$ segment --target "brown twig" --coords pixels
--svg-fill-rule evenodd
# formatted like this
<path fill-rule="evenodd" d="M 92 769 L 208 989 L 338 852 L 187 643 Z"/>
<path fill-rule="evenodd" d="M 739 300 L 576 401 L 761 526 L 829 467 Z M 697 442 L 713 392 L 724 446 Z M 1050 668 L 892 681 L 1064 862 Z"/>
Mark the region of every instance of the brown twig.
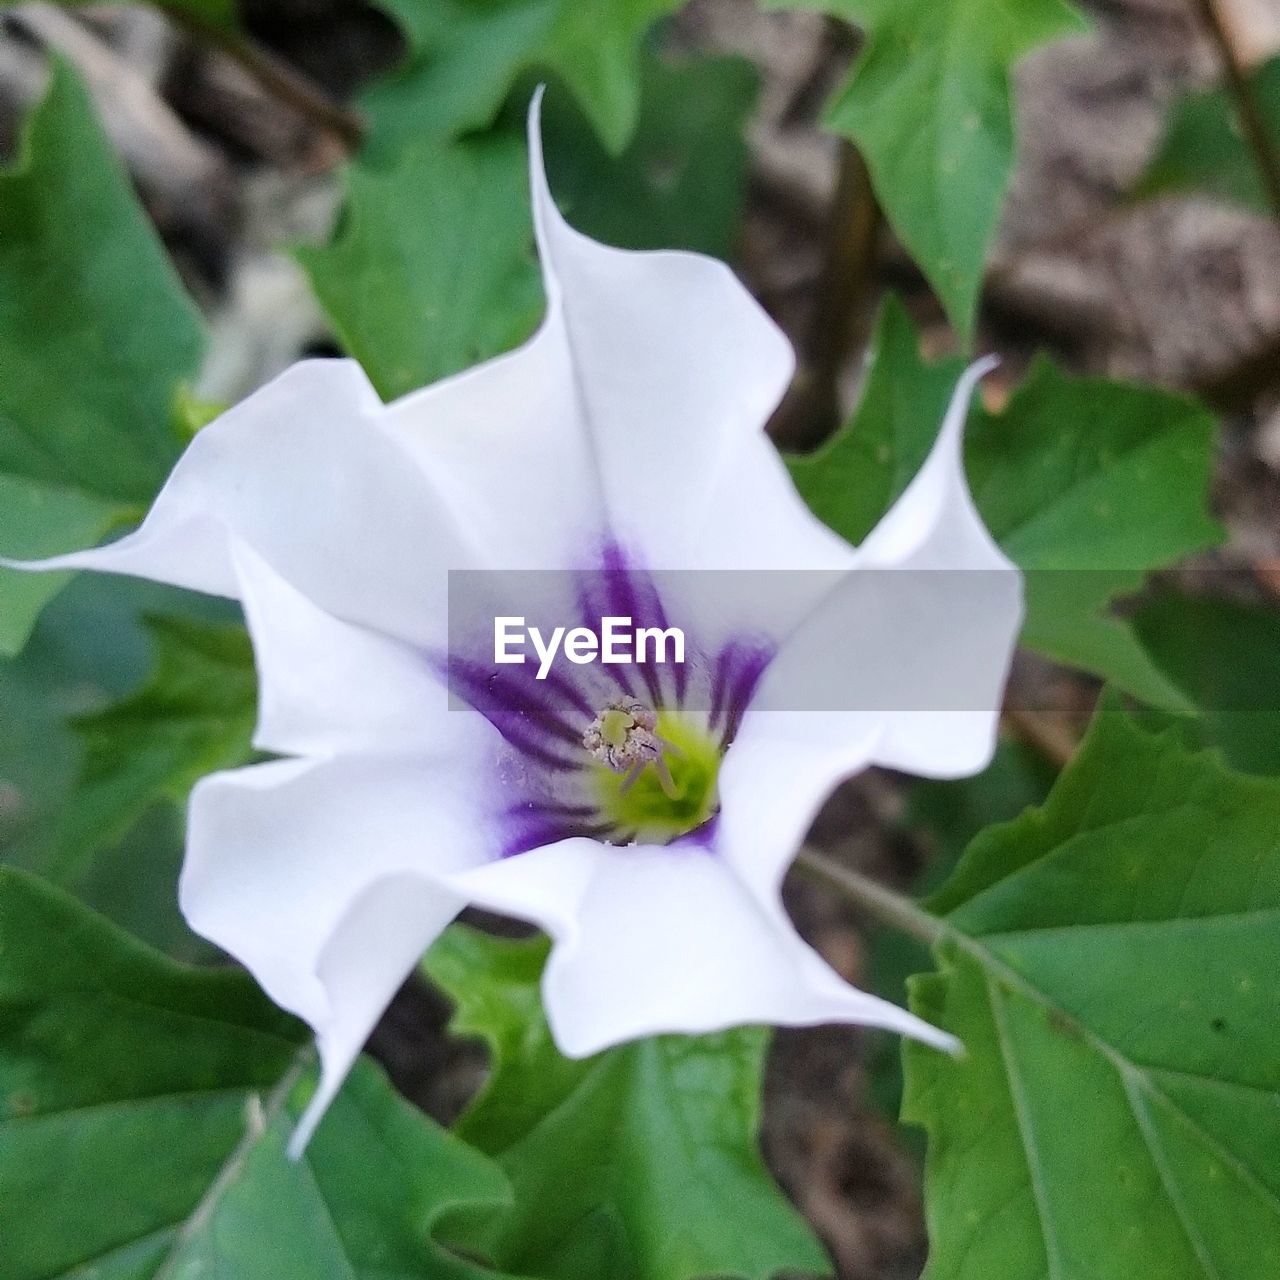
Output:
<path fill-rule="evenodd" d="M 1214 407 L 1227 412 L 1248 412 L 1259 395 L 1280 387 L 1280 332 L 1265 338 L 1256 346 L 1225 367 L 1213 371 L 1197 379 L 1192 389 Z"/>
<path fill-rule="evenodd" d="M 243 67 L 271 94 L 338 138 L 347 150 L 354 151 L 360 146 L 366 131 L 365 122 L 359 115 L 333 100 L 327 93 L 299 71 L 241 33 L 175 10 L 167 10 L 171 19 L 197 41 L 218 48 Z"/>
<path fill-rule="evenodd" d="M 1061 771 L 1071 762 L 1079 741 L 1068 726 L 1059 721 L 1014 705 L 1007 705 L 1002 715 L 1002 725 L 1010 735 L 1025 743 Z"/>
<path fill-rule="evenodd" d="M 1240 123 L 1253 156 L 1254 162 L 1266 190 L 1276 219 L 1280 222 L 1280 145 L 1269 136 L 1266 120 L 1262 113 L 1242 61 L 1236 50 L 1230 34 L 1218 9 L 1217 0 L 1194 0 L 1200 14 L 1219 51 L 1225 70 L 1228 90 L 1234 98 Z"/>
<path fill-rule="evenodd" d="M 194 134 L 153 86 L 146 73 L 67 10 L 51 3 L 29 3 L 6 12 L 5 24 L 35 47 L 56 52 L 76 67 L 99 106 L 105 129 L 145 197 L 154 217 L 164 226 L 180 225 L 213 251 L 224 241 L 226 229 L 238 215 L 238 194 L 227 162 L 214 146 Z M 43 75 L 23 78 L 23 90 L 43 90 Z"/>
<path fill-rule="evenodd" d="M 882 219 L 865 162 L 854 144 L 842 140 L 836 190 L 832 202 L 827 246 L 819 289 L 792 394 L 782 412 L 774 433 L 781 444 L 799 449 L 817 444 L 840 424 L 840 378 L 849 354 L 866 335 L 868 309 L 866 303 L 872 280 Z"/>

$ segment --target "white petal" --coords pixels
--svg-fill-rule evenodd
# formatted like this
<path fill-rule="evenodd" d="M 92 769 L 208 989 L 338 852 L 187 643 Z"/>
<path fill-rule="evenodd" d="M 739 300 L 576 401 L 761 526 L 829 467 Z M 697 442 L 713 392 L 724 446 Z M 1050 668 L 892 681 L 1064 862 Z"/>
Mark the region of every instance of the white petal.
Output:
<path fill-rule="evenodd" d="M 1023 613 L 1021 575 L 991 538 L 973 504 L 963 469 L 962 434 L 969 395 L 991 362 L 979 362 L 960 381 L 932 452 L 911 484 L 858 551 L 858 563 L 787 640 L 763 680 L 752 709 L 838 715 L 855 736 L 863 736 L 867 722 L 880 727 L 875 761 L 927 776 L 959 776 L 984 768 L 994 747 L 997 716 Z M 827 728 L 813 728 L 819 741 L 835 737 Z"/>
<path fill-rule="evenodd" d="M 482 737 L 496 738 L 496 732 L 478 716 L 450 710 L 447 690 L 421 651 L 382 634 L 338 620 L 317 607 L 282 578 L 248 545 L 233 539 L 232 554 L 259 674 L 259 715 L 255 746 L 280 754 L 325 755 L 361 750 L 415 749 L 443 752 L 458 748 L 458 734 L 466 735 L 468 751 L 478 749 Z"/>
<path fill-rule="evenodd" d="M 779 905 L 760 901 L 719 857 L 700 848 L 608 847 L 586 839 L 572 839 L 456 877 L 456 883 L 477 903 L 536 921 L 553 935 L 556 944 L 544 977 L 544 1003 L 556 1042 L 566 1055 L 580 1058 L 629 1039 L 669 1032 L 700 1033 L 754 1023 L 805 1025 L 836 1021 L 884 1027 L 951 1049 L 955 1041 L 890 1003 L 848 986 L 798 937 Z"/>
<path fill-rule="evenodd" d="M 606 247 L 573 230 L 559 214 L 545 178 L 536 108 L 530 122 L 531 183 L 540 252 L 549 295 L 559 298 L 583 413 L 589 425 L 613 533 L 624 546 L 636 546 L 655 567 L 685 567 L 694 548 L 728 519 L 747 524 L 759 513 L 715 501 L 715 491 L 737 460 L 743 441 L 763 438 L 763 426 L 787 388 L 794 370 L 794 355 L 785 337 L 723 262 L 687 252 L 633 252 Z"/>
<path fill-rule="evenodd" d="M 441 502 L 469 532 L 477 566 L 493 569 L 549 569 L 594 567 L 606 530 L 603 500 L 586 427 L 578 408 L 572 359 L 558 311 L 552 305 L 538 333 L 519 350 L 394 401 L 385 412 L 385 428 L 402 443 Z"/>
<path fill-rule="evenodd" d="M 822 806 L 841 781 L 865 769 L 875 761 L 883 729 L 874 717 L 826 713 L 750 710 L 722 765 L 718 783 L 721 806 L 717 848 L 741 878 L 764 900 L 776 896 L 785 873 Z"/>
<path fill-rule="evenodd" d="M 963 434 L 971 397 L 981 378 L 998 365 L 996 357 L 986 357 L 972 364 L 958 381 L 933 448 L 912 482 L 859 547 L 859 563 L 865 567 L 908 567 L 918 569 L 1012 568 L 984 525 L 970 494 L 963 462 Z"/>
<path fill-rule="evenodd" d="M 288 1151 L 293 1158 L 300 1156 L 390 1000 L 434 940 L 466 904 L 457 898 L 416 876 L 396 875 L 376 881 L 352 904 L 319 959 L 316 970 L 328 996 L 329 1010 L 316 1038 L 322 1066 L 319 1084 L 290 1140 Z"/>
<path fill-rule="evenodd" d="M 526 348 L 390 405 L 389 422 L 410 441 L 433 485 L 459 510 L 488 509 L 490 562 L 503 567 L 593 567 L 601 536 L 610 535 L 650 568 L 691 568 L 704 556 L 723 567 L 775 563 L 779 536 L 804 542 L 805 563 L 827 564 L 842 544 L 809 515 L 793 490 L 762 427 L 790 381 L 794 360 L 788 341 L 723 263 L 693 253 L 624 251 L 603 246 L 570 228 L 556 208 L 544 177 L 536 100 L 529 121 L 531 183 L 535 225 L 548 302 L 544 325 Z M 761 529 L 759 501 L 768 504 L 769 530 Z"/>
<path fill-rule="evenodd" d="M 692 568 L 809 571 L 816 581 L 827 572 L 848 570 L 857 562 L 855 550 L 817 518 L 797 492 L 784 463 L 772 441 L 762 432 L 742 438 L 728 454 L 719 476 L 709 479 L 704 501 L 712 518 L 705 527 L 698 545 L 687 550 Z"/>
<path fill-rule="evenodd" d="M 38 568 L 82 568 L 130 574 L 234 598 L 239 588 L 227 541 L 230 535 L 243 540 L 292 585 L 336 617 L 373 626 L 415 642 L 442 644 L 447 570 L 470 562 L 453 518 L 435 498 L 402 446 L 381 429 L 381 404 L 355 361 L 310 359 L 296 365 L 201 431 L 184 454 L 138 531 L 107 546 L 42 562 Z"/>
<path fill-rule="evenodd" d="M 984 768 L 994 749 L 1000 703 L 1022 616 L 1022 578 L 988 534 L 974 506 L 963 471 L 962 432 L 970 394 L 990 362 L 979 362 L 960 380 L 933 450 L 901 498 L 859 550 L 858 563 L 785 642 L 765 675 L 721 770 L 720 789 L 726 855 L 761 894 L 775 890 L 822 802 L 843 779 L 874 763 L 934 777 L 964 776 Z"/>
<path fill-rule="evenodd" d="M 325 761 L 279 761 L 207 777 L 192 791 L 187 852 L 179 889 L 181 908 L 192 928 L 243 962 L 275 1002 L 303 1018 L 316 1030 L 325 1063 L 325 1089 L 331 1088 L 431 937 L 459 910 L 463 902 L 444 883 L 449 874 L 490 857 L 492 836 L 482 819 L 478 790 L 485 780 L 476 762 L 411 756 L 361 756 Z M 391 877 L 398 890 L 379 889 Z M 407 892 L 407 879 L 423 887 Z"/>

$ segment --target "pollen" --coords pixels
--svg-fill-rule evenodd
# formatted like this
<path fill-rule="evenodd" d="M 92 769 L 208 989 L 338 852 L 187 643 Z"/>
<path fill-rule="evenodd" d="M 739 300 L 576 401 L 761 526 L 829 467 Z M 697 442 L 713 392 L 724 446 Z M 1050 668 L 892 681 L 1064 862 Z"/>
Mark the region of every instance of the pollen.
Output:
<path fill-rule="evenodd" d="M 631 786 L 646 767 L 653 766 L 666 792 L 671 785 L 670 772 L 665 761 L 666 752 L 675 748 L 657 734 L 657 715 L 641 702 L 622 699 L 612 702 L 602 709 L 584 733 L 583 744 L 592 756 L 617 773 L 627 774 L 623 787 Z"/>
<path fill-rule="evenodd" d="M 583 746 L 598 765 L 597 788 L 601 816 L 613 827 L 642 842 L 666 843 L 709 820 L 717 806 L 715 782 L 720 760 L 719 741 L 683 716 L 667 711 L 658 714 L 641 702 L 623 698 L 605 705 L 582 735 Z"/>

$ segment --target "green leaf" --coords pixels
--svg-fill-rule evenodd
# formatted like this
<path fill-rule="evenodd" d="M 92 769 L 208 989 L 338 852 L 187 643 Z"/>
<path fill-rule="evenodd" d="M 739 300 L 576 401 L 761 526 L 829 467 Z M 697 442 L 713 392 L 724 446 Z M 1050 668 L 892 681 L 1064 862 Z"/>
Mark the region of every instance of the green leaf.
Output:
<path fill-rule="evenodd" d="M 931 365 L 921 358 L 917 331 L 900 299 L 891 294 L 885 299 L 870 349 L 870 356 L 861 397 L 849 421 L 812 454 L 788 459 L 792 477 L 814 514 L 851 543 L 860 544 L 906 488 L 931 449 L 954 387 L 966 363 L 960 358 L 948 358 Z"/>
<path fill-rule="evenodd" d="M 141 813 L 132 823 L 116 808 L 123 834 L 96 830 L 80 809 L 76 791 L 90 743 L 71 723 L 126 697 L 142 685 L 153 662 L 153 640 L 142 619 L 155 610 L 185 610 L 194 620 L 211 621 L 232 615 L 228 604 L 142 581 L 83 574 L 42 615 L 21 655 L 0 663 L 0 766 L 0 862 L 29 869 L 52 879 L 132 933 L 172 955 L 192 959 L 209 956 L 208 945 L 190 933 L 177 910 L 176 885 L 182 850 L 181 812 L 167 796 L 137 797 Z M 66 841 L 78 825 L 81 846 L 72 850 Z M 111 812 L 99 803 L 96 813 L 110 821 Z"/>
<path fill-rule="evenodd" d="M 1028 746 L 1013 740 L 1001 740 L 989 766 L 982 773 L 968 779 L 915 781 L 910 790 L 903 825 L 930 853 L 929 861 L 910 891 L 915 895 L 931 893 L 951 874 L 965 847 L 983 828 L 1016 817 L 1027 808 L 1043 802 L 1056 775 L 1053 766 Z M 905 1004 L 908 978 L 932 966 L 928 949 L 911 935 L 892 929 L 877 928 L 870 934 L 868 976 L 870 990 L 900 1005 Z M 903 1082 L 899 1038 L 885 1034 L 875 1038 L 867 1066 L 871 1097 L 888 1116 L 900 1114 Z M 908 1138 L 919 1136 L 908 1130 Z"/>
<path fill-rule="evenodd" d="M 256 676 L 249 639 L 241 625 L 211 625 L 178 618 L 151 617 L 145 622 L 156 643 L 157 664 L 147 683 L 121 701 L 75 721 L 86 750 L 77 787 L 60 814 L 55 829 L 56 856 L 49 873 L 61 881 L 82 870 L 95 850 L 117 842 L 156 801 L 164 798 L 180 806 L 197 779 L 210 772 L 246 763 L 252 755 L 250 743 L 256 717 Z"/>
<path fill-rule="evenodd" d="M 151 5 L 180 19 L 186 18 L 216 28 L 233 29 L 237 26 L 239 15 L 239 0 L 150 0 Z M 103 2 L 103 0 L 56 0 L 67 7 L 86 7 Z"/>
<path fill-rule="evenodd" d="M 510 121 L 486 135 L 451 144 L 419 143 L 399 154 L 389 168 L 362 159 L 348 169 L 346 209 L 330 246 L 294 250 L 345 349 L 359 360 L 384 398 L 392 399 L 510 349 L 529 336 L 543 312 L 542 291 L 533 253 L 523 122 Z M 605 242 L 633 248 L 683 247 L 729 257 L 737 234 L 746 179 L 745 117 L 755 102 L 757 79 L 751 64 L 736 58 L 702 58 L 674 66 L 649 56 L 643 62 L 643 98 L 638 130 L 624 153 L 614 158 L 600 144 L 589 121 L 562 92 L 549 95 L 544 115 L 544 139 L 553 189 L 575 227 Z"/>
<path fill-rule="evenodd" d="M 1171 392 L 1064 373 L 1040 357 L 1003 412 L 994 415 L 975 403 L 966 432 L 966 464 L 977 507 L 1004 550 L 1026 573 L 1028 613 L 1022 643 L 1057 661 L 1100 675 L 1148 702 L 1178 714 L 1194 713 L 1194 706 L 1142 648 L 1128 623 L 1105 612 L 1111 600 L 1140 588 L 1146 573 L 1221 541 L 1221 529 L 1206 511 L 1216 423 L 1195 401 Z M 891 298 L 882 313 L 863 399 L 848 424 L 814 455 L 791 461 L 793 478 L 817 515 L 844 537 L 859 542 L 908 483 L 931 445 L 963 362 L 953 359 L 930 365 L 921 359 L 915 330 L 901 304 Z"/>
<path fill-rule="evenodd" d="M 518 138 L 498 138 L 443 146 L 430 144 L 409 149 L 394 168 L 382 173 L 357 163 L 347 170 L 348 205 L 331 246 L 295 250 L 345 349 L 359 360 L 382 396 L 391 399 L 509 349 L 529 335 L 542 312 L 541 286 L 534 261 L 524 145 Z"/>
<path fill-rule="evenodd" d="M 239 18 L 239 0 L 152 0 L 156 7 L 180 17 L 188 17 L 213 26 L 225 29 L 235 29 Z"/>
<path fill-rule="evenodd" d="M 676 63 L 648 55 L 642 65 L 640 112 L 635 134 L 623 153 L 613 158 L 597 139 L 588 120 L 561 94 L 549 92 L 544 110 L 544 142 L 551 186 L 564 213 L 577 229 L 608 244 L 637 249 L 683 248 L 726 259 L 734 255 L 746 189 L 748 157 L 744 126 L 756 103 L 759 79 L 753 65 L 737 57 L 699 57 Z"/>
<path fill-rule="evenodd" d="M 991 762 L 983 772 L 971 778 L 945 781 L 923 780 L 911 785 L 903 824 L 926 842 L 933 854 L 915 890 L 917 894 L 930 894 L 950 875 L 968 844 L 986 827 L 1013 819 L 1029 808 L 1043 803 L 1057 776 L 1056 768 L 1033 748 L 1015 739 L 1001 739 Z"/>
<path fill-rule="evenodd" d="M 300 1026 L 270 1005 L 248 978 L 238 972 L 188 969 L 161 959 L 33 876 L 0 868 L 0 1226 L 7 1280 L 93 1275 L 101 1280 L 157 1280 L 221 1274 L 241 1280 L 472 1278 L 491 1273 L 446 1252 L 431 1236 L 447 1216 L 503 1207 L 510 1192 L 497 1168 L 396 1097 L 377 1068 L 362 1062 L 322 1124 L 302 1163 L 287 1162 L 282 1148 L 306 1095 Z"/>
<path fill-rule="evenodd" d="M 958 1061 L 904 1044 L 908 1088 L 903 1117 L 929 1130 L 926 1193 L 932 1251 L 926 1280 L 1079 1278 L 1121 1280 L 1147 1275 L 1212 1280 L 1266 1280 L 1280 1273 L 1280 1024 L 1274 1016 L 1280 907 L 1280 784 L 1231 774 L 1210 756 L 1189 754 L 1173 737 L 1144 734 L 1109 701 L 1043 808 L 983 834 L 971 845 L 955 875 L 929 905 L 943 917 L 942 972 L 912 981 L 912 1009 L 963 1039 L 966 1052 Z"/>
<path fill-rule="evenodd" d="M 615 154 L 625 146 L 635 125 L 640 101 L 640 44 L 654 21 L 682 6 L 683 0 L 379 0 L 379 4 L 401 25 L 411 50 L 404 65 L 364 93 L 362 104 L 373 121 L 370 152 L 385 155 L 420 137 L 443 143 L 491 124 L 518 78 L 525 72 L 553 73 L 573 92 L 604 144 Z"/>
<path fill-rule="evenodd" d="M 94 115 L 84 90 L 68 66 L 56 62 L 48 94 L 31 116 L 19 163 L 0 177 L 0 519 L 0 554 L 32 559 L 93 544 L 116 525 L 139 516 L 180 451 L 171 415 L 178 388 L 196 371 L 203 349 L 202 328 Z M 39 609 L 66 579 L 63 575 L 31 575 L 0 569 L 0 653 L 19 649 Z"/>
<path fill-rule="evenodd" d="M 1218 745 L 1231 765 L 1243 771 L 1268 775 L 1280 775 L 1280 643 L 1280 614 L 1275 609 L 1227 599 L 1196 599 L 1164 588 L 1145 600 L 1132 619 L 1134 630 L 1156 663 L 1198 707 L 1201 716 L 1180 726 L 1185 737 L 1200 746 Z"/>
<path fill-rule="evenodd" d="M 1193 709 L 1139 644 L 1129 624 L 1104 613 L 1109 600 L 1141 587 L 1146 573 L 1221 542 L 1222 530 L 1206 509 L 1216 430 L 1215 420 L 1193 399 L 1163 390 L 1065 374 L 1041 357 L 1000 416 L 979 412 L 967 455 L 976 503 L 1003 548 L 1027 573 L 1027 618 L 1022 641 L 1050 658 L 1097 673 L 1152 704 L 1175 712 Z"/>
<path fill-rule="evenodd" d="M 827 110 L 826 124 L 856 142 L 868 165 L 878 199 L 895 231 L 925 274 L 966 343 L 973 333 L 984 265 L 1014 161 L 1015 146 L 1011 91 L 1011 70 L 1024 55 L 1041 44 L 1085 28 L 1079 14 L 1063 0 L 1031 0 L 994 4 L 987 0 L 767 0 L 770 8 L 817 8 L 864 27 L 866 35 L 852 73 Z"/>
<path fill-rule="evenodd" d="M 662 1037 L 626 1045 L 585 1060 L 572 1062 L 558 1055 L 539 1005 L 539 979 L 548 949 L 544 940 L 505 943 L 456 925 L 428 952 L 425 969 L 458 1004 L 452 1030 L 484 1037 L 493 1052 L 493 1076 L 457 1127 L 463 1137 L 497 1159 L 515 1187 L 516 1210 L 490 1244 L 503 1267 L 556 1280 L 606 1274 L 612 1280 L 685 1280 L 706 1275 L 766 1278 L 781 1270 L 828 1272 L 823 1251 L 771 1180 L 757 1146 L 765 1033 L 754 1028 L 698 1038 Z"/>
<path fill-rule="evenodd" d="M 1271 203 L 1237 116 L 1233 99 L 1223 86 L 1185 98 L 1176 104 L 1157 152 L 1134 191 L 1138 197 L 1151 197 L 1171 192 L 1203 192 L 1267 215 L 1272 211 Z M 1280 57 L 1273 58 L 1251 72 L 1251 88 L 1274 146 L 1280 149 Z"/>

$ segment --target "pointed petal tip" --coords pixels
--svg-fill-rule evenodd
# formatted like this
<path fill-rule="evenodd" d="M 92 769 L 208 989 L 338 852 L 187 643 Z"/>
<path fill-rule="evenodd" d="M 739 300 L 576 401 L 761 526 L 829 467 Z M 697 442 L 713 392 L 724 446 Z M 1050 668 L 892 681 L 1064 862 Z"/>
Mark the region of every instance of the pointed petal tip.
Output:
<path fill-rule="evenodd" d="M 307 1107 L 306 1113 L 298 1123 L 297 1127 L 289 1139 L 288 1146 L 284 1148 L 284 1154 L 292 1164 L 296 1165 L 307 1152 L 307 1148 L 324 1112 L 317 1110 L 315 1115 L 311 1115 L 312 1107 Z"/>
<path fill-rule="evenodd" d="M 541 111 L 546 89 L 545 83 L 540 83 L 535 88 L 530 99 L 527 115 L 527 134 L 531 168 L 533 168 L 536 156 L 536 168 L 540 172 L 542 168 L 542 152 Z"/>
<path fill-rule="evenodd" d="M 966 1052 L 963 1043 L 955 1036 L 922 1019 L 908 1010 L 894 1006 L 901 1015 L 901 1019 L 892 1024 L 883 1024 L 886 1029 L 957 1059 L 963 1058 Z"/>
<path fill-rule="evenodd" d="M 967 1053 L 963 1042 L 950 1034 L 938 1031 L 931 1045 L 939 1050 L 946 1053 L 954 1059 L 961 1060 L 965 1058 Z"/>
<path fill-rule="evenodd" d="M 539 83 L 530 100 L 527 122 L 527 142 L 530 194 L 535 238 L 548 306 L 548 316 L 559 306 L 561 288 L 555 266 L 553 240 L 558 230 L 566 226 L 554 201 L 546 174 L 541 122 L 541 113 L 546 85 Z"/>
<path fill-rule="evenodd" d="M 992 352 L 972 362 L 961 376 L 957 384 L 955 399 L 968 401 L 980 381 L 1001 365 L 1001 358 Z"/>
<path fill-rule="evenodd" d="M 970 406 L 976 389 L 980 381 L 1000 365 L 1000 356 L 989 354 L 974 361 L 966 368 L 957 381 L 939 433 L 939 444 L 946 442 L 953 448 L 959 448 Z"/>
<path fill-rule="evenodd" d="M 83 551 L 77 551 L 40 559 L 20 559 L 0 556 L 0 568 L 27 573 L 66 571 L 92 566 L 81 563 L 81 557 L 90 554 L 93 548 Z"/>
<path fill-rule="evenodd" d="M 302 1159 L 316 1130 L 326 1114 L 336 1095 L 346 1073 L 327 1072 L 322 1068 L 319 1081 L 286 1145 L 286 1155 L 289 1161 L 296 1163 Z"/>

